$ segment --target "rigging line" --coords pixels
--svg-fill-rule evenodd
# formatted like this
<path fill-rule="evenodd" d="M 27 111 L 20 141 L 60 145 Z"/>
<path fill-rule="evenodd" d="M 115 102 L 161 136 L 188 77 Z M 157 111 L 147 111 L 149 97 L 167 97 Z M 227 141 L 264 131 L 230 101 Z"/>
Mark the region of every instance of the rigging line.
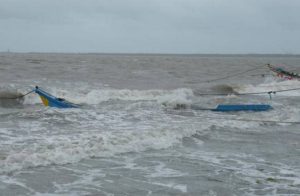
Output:
<path fill-rule="evenodd" d="M 202 82 L 209 82 L 207 83 L 220 80 L 226 79 L 240 75 L 241 75 L 248 72 L 264 68 L 264 67 L 261 66 L 261 65 L 252 69 L 247 70 L 245 71 L 230 75 L 228 75 L 224 77 L 214 79 L 205 81 Z"/>
<path fill-rule="evenodd" d="M 221 96 L 232 95 L 249 95 L 264 94 L 272 94 L 272 93 L 274 94 L 278 92 L 285 92 L 289 91 L 300 90 L 300 86 L 299 88 L 295 88 L 282 90 L 270 91 L 259 92 L 243 93 L 230 93 L 232 94 L 228 93 L 227 94 L 225 93 L 196 93 L 196 95 L 202 96 L 217 95 Z"/>
<path fill-rule="evenodd" d="M 273 75 L 274 74 L 266 73 L 263 73 L 259 74 L 252 74 L 249 76 L 261 76 L 261 77 Z"/>
<path fill-rule="evenodd" d="M 262 87 L 271 87 L 269 88 L 274 87 L 278 88 L 281 87 L 291 87 L 294 85 L 288 84 L 279 84 L 279 86 L 277 82 L 277 84 L 272 83 L 274 84 L 260 84 L 256 86 L 251 86 L 254 87 L 259 87 L 257 88 Z"/>
<path fill-rule="evenodd" d="M 32 90 L 30 91 L 25 94 L 15 97 L 0 97 L 0 99 L 19 99 L 28 95 L 34 92 L 36 90 Z"/>

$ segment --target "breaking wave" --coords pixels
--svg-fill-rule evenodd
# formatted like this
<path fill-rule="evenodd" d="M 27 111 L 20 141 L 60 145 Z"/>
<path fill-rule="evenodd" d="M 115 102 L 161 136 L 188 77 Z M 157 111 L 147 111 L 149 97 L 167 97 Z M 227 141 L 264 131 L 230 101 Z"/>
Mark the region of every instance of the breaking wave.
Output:
<path fill-rule="evenodd" d="M 2 154 L 0 161 L 0 173 L 7 173 L 22 169 L 50 165 L 59 165 L 78 162 L 84 159 L 90 158 L 107 157 L 122 153 L 135 152 L 140 152 L 152 149 L 164 149 L 181 142 L 184 137 L 188 137 L 196 133 L 198 131 L 192 127 L 179 128 L 170 129 L 162 127 L 158 129 L 149 129 L 143 130 L 123 131 L 109 132 L 107 131 L 99 132 L 99 130 L 93 130 L 71 136 L 63 136 L 59 135 L 44 139 L 30 146 L 26 147 L 21 150 L 13 150 L 8 153 L 4 158 Z M 210 126 L 202 125 L 204 129 Z"/>
<path fill-rule="evenodd" d="M 166 90 L 140 90 L 118 89 L 95 89 L 88 92 L 75 92 L 57 89 L 52 89 L 48 91 L 56 96 L 65 98 L 75 103 L 81 104 L 96 105 L 106 101 L 112 100 L 135 101 L 155 101 L 163 105 L 168 106 L 173 106 L 190 104 L 191 100 L 194 95 L 192 89 L 180 88 L 182 89 Z M 33 94 L 26 96 L 24 104 L 37 104 L 41 102 L 39 98 L 36 94 Z"/>

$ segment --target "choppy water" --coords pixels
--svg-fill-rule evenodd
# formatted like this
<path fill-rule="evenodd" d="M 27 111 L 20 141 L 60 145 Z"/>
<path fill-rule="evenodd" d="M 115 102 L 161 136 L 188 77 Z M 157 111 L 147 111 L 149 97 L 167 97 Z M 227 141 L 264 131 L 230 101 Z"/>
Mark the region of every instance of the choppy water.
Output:
<path fill-rule="evenodd" d="M 270 100 L 268 94 L 241 96 L 200 96 L 204 93 L 223 93 L 235 91 L 240 93 L 279 90 L 299 87 L 300 81 L 280 81 L 271 76 L 263 64 L 267 63 L 292 65 L 295 70 L 299 70 L 300 56 L 265 56 L 155 55 L 43 54 L 24 54 L 2 53 L 0 57 L 0 97 L 7 97 L 29 92 L 36 84 L 53 94 L 83 105 L 80 109 L 57 109 L 44 107 L 36 94 L 27 95 L 24 100 L 0 100 L 0 195 L 184 195 L 300 195 L 300 132 L 299 128 L 300 114 L 300 91 L 278 93 Z M 220 103 L 264 103 L 273 105 L 274 110 L 261 113 L 248 112 L 230 113 L 216 113 L 198 108 L 213 108 Z M 261 69 L 253 70 L 242 75 L 210 82 L 207 81 L 252 69 L 261 65 Z"/>

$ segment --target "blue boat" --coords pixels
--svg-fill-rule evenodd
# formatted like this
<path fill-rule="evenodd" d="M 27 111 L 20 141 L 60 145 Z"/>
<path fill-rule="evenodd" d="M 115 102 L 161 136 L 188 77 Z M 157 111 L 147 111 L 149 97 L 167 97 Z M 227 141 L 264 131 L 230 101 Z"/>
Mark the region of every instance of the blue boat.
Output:
<path fill-rule="evenodd" d="M 217 108 L 213 109 L 211 110 L 213 111 L 224 112 L 228 112 L 245 111 L 267 111 L 273 109 L 272 106 L 265 104 L 249 104 L 247 105 L 241 104 L 239 105 L 218 105 Z"/>
<path fill-rule="evenodd" d="M 61 108 L 78 108 L 79 106 L 79 105 L 72 103 L 62 98 L 59 98 L 52 95 L 48 93 L 43 90 L 41 90 L 37 85 L 34 91 L 36 93 L 39 95 L 42 101 L 45 106 Z"/>

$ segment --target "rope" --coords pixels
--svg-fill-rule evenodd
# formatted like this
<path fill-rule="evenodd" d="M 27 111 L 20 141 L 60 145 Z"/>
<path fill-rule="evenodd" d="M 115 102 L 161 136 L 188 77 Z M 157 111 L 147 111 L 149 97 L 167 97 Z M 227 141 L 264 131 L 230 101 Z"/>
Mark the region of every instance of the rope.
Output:
<path fill-rule="evenodd" d="M 273 91 L 269 91 L 259 92 L 243 93 L 234 93 L 230 94 L 226 93 L 228 94 L 224 93 L 197 93 L 197 95 L 202 96 L 216 95 L 220 96 L 233 95 L 250 95 L 263 94 L 267 94 L 271 95 L 272 94 L 276 94 L 278 92 L 285 92 L 289 91 L 300 90 L 300 88 L 294 88 L 290 89 L 281 90 Z"/>
<path fill-rule="evenodd" d="M 19 99 L 28 95 L 34 92 L 36 90 L 32 90 L 30 91 L 25 94 L 15 97 L 0 97 L 0 99 Z"/>
<path fill-rule="evenodd" d="M 260 69 L 264 68 L 260 66 L 257 67 L 256 67 L 252 69 L 251 69 L 241 72 L 230 75 L 228 75 L 224 77 L 214 79 L 205 81 L 202 82 L 209 82 L 207 83 L 217 81 L 230 78 L 240 75 L 245 73 L 259 69 Z"/>

